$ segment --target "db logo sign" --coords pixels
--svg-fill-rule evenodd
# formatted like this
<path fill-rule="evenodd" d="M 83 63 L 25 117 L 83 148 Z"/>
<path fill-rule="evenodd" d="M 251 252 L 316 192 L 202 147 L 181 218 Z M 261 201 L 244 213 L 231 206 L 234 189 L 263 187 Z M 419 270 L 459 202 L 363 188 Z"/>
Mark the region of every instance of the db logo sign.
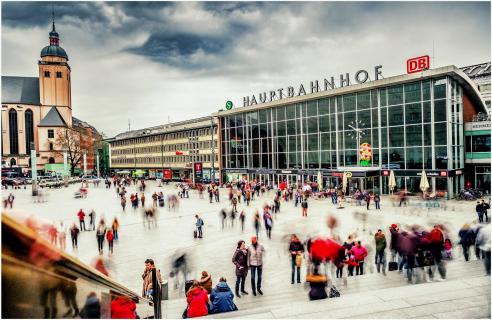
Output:
<path fill-rule="evenodd" d="M 430 69 L 430 59 L 428 55 L 424 55 L 426 56 L 415 57 L 417 58 L 412 58 L 407 60 L 407 73 L 412 73 L 419 72 L 425 70 Z"/>

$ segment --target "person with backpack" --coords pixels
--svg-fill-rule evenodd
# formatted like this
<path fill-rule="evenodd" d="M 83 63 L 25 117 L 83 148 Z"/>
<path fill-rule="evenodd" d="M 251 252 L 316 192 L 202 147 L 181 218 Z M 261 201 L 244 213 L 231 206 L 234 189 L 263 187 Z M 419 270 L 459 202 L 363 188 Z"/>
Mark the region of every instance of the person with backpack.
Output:
<path fill-rule="evenodd" d="M 475 241 L 475 234 L 468 224 L 464 224 L 460 230 L 459 229 L 458 235 L 460 239 L 459 243 L 462 247 L 462 251 L 465 259 L 465 261 L 469 261 L 469 250 L 471 245 L 474 245 Z"/>
<path fill-rule="evenodd" d="M 203 220 L 199 217 L 198 213 L 196 216 L 195 214 L 196 221 L 195 225 L 196 225 L 197 231 L 198 235 L 197 233 L 198 238 L 202 238 L 203 237 L 202 228 L 204 224 Z"/>
<path fill-rule="evenodd" d="M 96 231 L 96 235 L 98 244 L 98 248 L 99 254 L 102 254 L 103 252 L 103 246 L 104 240 L 106 233 L 106 227 L 103 220 L 102 222 L 102 219 L 98 226 Z"/>
<path fill-rule="evenodd" d="M 296 269 L 297 271 L 297 283 L 301 283 L 300 278 L 300 269 L 302 262 L 302 255 L 304 251 L 304 246 L 295 233 L 291 236 L 291 240 L 289 246 L 289 251 L 291 255 L 291 266 L 292 270 L 291 279 L 291 284 L 294 284 L 295 275 Z"/>
<path fill-rule="evenodd" d="M 113 254 L 113 245 L 114 237 L 113 232 L 110 228 L 106 233 L 106 238 L 108 242 L 108 249 L 111 254 Z"/>

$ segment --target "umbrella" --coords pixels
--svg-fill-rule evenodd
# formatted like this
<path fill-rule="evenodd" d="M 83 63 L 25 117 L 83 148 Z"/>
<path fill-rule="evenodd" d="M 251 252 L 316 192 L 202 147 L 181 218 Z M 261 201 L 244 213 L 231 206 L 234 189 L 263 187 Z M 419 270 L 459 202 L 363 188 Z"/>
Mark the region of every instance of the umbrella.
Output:
<path fill-rule="evenodd" d="M 392 190 L 396 187 L 396 182 L 393 170 L 391 170 L 390 173 L 388 185 L 391 191 Z"/>
<path fill-rule="evenodd" d="M 426 175 L 425 170 L 423 170 L 421 175 L 420 186 L 419 186 L 421 191 L 424 192 L 428 189 L 429 189 L 429 183 Z"/>
<path fill-rule="evenodd" d="M 310 248 L 310 252 L 313 258 L 323 260 L 329 260 L 333 261 L 338 259 L 340 249 L 343 247 L 331 239 L 326 239 L 316 238 L 312 243 Z"/>
<path fill-rule="evenodd" d="M 347 179 L 348 180 L 345 172 L 344 171 L 342 178 L 342 188 L 343 192 L 345 192 L 347 187 L 347 181 L 348 183 Z"/>

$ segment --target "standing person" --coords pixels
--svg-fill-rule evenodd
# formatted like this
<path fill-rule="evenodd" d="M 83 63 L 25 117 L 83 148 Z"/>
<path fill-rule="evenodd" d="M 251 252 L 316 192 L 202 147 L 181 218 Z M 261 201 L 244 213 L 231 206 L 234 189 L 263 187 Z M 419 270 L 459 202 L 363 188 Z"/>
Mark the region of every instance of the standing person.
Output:
<path fill-rule="evenodd" d="M 52 223 L 48 229 L 48 232 L 51 244 L 52 244 L 56 246 L 57 244 L 57 234 L 58 232 L 56 227 L 54 223 L 53 224 Z"/>
<path fill-rule="evenodd" d="M 78 236 L 80 231 L 76 224 L 74 223 L 73 223 L 71 228 L 70 231 L 72 243 L 72 247 L 75 249 L 76 248 L 78 248 Z"/>
<path fill-rule="evenodd" d="M 245 200 L 247 204 L 248 207 L 250 205 L 251 195 L 251 191 L 248 189 L 245 194 Z"/>
<path fill-rule="evenodd" d="M 151 259 L 146 259 L 145 262 L 145 267 L 144 272 L 142 275 L 143 284 L 142 295 L 144 297 L 152 297 L 153 293 L 152 275 L 152 271 L 155 267 L 154 261 Z M 158 292 L 160 292 L 161 284 L 162 286 L 162 281 L 161 274 L 159 269 L 157 269 L 156 274 L 159 288 L 157 288 Z"/>
<path fill-rule="evenodd" d="M 305 197 L 307 196 L 303 197 L 301 204 L 302 212 L 302 216 L 305 217 L 303 216 L 307 217 L 307 213 L 308 205 L 307 197 Z"/>
<path fill-rule="evenodd" d="M 12 193 L 10 193 L 7 199 L 8 204 L 9 204 L 11 209 L 13 208 L 13 204 L 15 197 Z"/>
<path fill-rule="evenodd" d="M 238 201 L 236 197 L 233 197 L 231 201 L 232 206 L 232 210 L 233 212 L 237 212 L 237 201 Z"/>
<path fill-rule="evenodd" d="M 209 196 L 209 203 L 212 203 L 213 199 L 214 191 L 212 187 L 210 185 L 208 190 Z"/>
<path fill-rule="evenodd" d="M 245 284 L 246 277 L 248 272 L 248 248 L 247 250 L 244 240 L 239 240 L 237 246 L 237 248 L 232 258 L 232 261 L 236 268 L 236 279 L 235 292 L 237 297 L 240 298 L 241 296 L 239 292 L 239 288 L 241 288 L 241 293 L 248 295 L 244 288 Z"/>
<path fill-rule="evenodd" d="M 106 233 L 106 238 L 108 241 L 108 249 L 109 253 L 113 254 L 113 243 L 114 237 L 113 233 L 111 229 L 109 229 Z"/>
<path fill-rule="evenodd" d="M 248 264 L 251 270 L 251 283 L 253 294 L 256 297 L 256 290 L 260 295 L 264 295 L 261 289 L 262 275 L 263 256 L 265 251 L 263 245 L 259 244 L 256 237 L 254 235 L 251 239 L 251 245 L 248 249 Z M 257 274 L 257 282 L 255 279 Z"/>
<path fill-rule="evenodd" d="M 491 225 L 490 223 L 479 229 L 477 236 L 476 243 L 478 244 L 484 258 L 484 262 L 486 274 L 489 275 L 491 274 L 491 238 L 490 240 L 491 234 Z"/>
<path fill-rule="evenodd" d="M 101 221 L 98 226 L 96 231 L 96 235 L 98 244 L 99 255 L 103 253 L 103 247 L 104 239 L 106 232 L 106 228 L 104 222 Z"/>
<path fill-rule="evenodd" d="M 89 214 L 90 222 L 89 230 L 90 229 L 92 229 L 93 232 L 95 229 L 95 224 L 96 214 L 94 210 L 91 210 Z"/>
<path fill-rule="evenodd" d="M 485 222 L 488 222 L 489 221 L 488 216 L 488 211 L 486 210 L 490 209 L 490 205 L 489 204 L 484 201 L 486 200 L 482 200 L 481 205 L 482 203 L 482 211 L 485 217 Z M 13 203 L 13 200 L 12 201 Z"/>
<path fill-rule="evenodd" d="M 291 255 L 291 266 L 292 270 L 291 279 L 291 284 L 294 284 L 295 274 L 296 269 L 297 271 L 297 283 L 301 283 L 300 278 L 300 269 L 302 261 L 302 255 L 304 251 L 304 246 L 301 242 L 297 236 L 298 235 L 292 234 L 291 239 L 289 246 L 289 251 Z"/>
<path fill-rule="evenodd" d="M 379 194 L 375 194 L 374 198 L 375 208 L 378 210 L 380 210 L 380 198 Z"/>
<path fill-rule="evenodd" d="M 376 253 L 375 259 L 376 263 L 377 271 L 379 274 L 382 265 L 382 270 L 383 274 L 386 274 L 385 267 L 385 250 L 387 246 L 385 235 L 380 228 L 377 232 L 375 235 Z"/>
<path fill-rule="evenodd" d="M 113 219 L 112 228 L 113 233 L 114 237 L 114 240 L 118 240 L 118 236 L 119 222 L 117 218 L 116 217 Z"/>
<path fill-rule="evenodd" d="M 223 209 L 225 208 L 221 209 L 220 213 L 222 225 L 222 229 L 226 228 L 225 227 L 226 220 L 227 216 L 227 213 L 225 209 Z"/>
<path fill-rule="evenodd" d="M 85 219 L 85 214 L 81 208 L 78 213 L 77 214 L 77 215 L 79 219 L 80 229 L 81 231 L 85 231 L 86 230 L 85 227 L 85 222 L 84 217 Z"/>
<path fill-rule="evenodd" d="M 480 202 L 481 201 L 477 201 L 476 210 L 477 216 L 478 214 L 479 223 L 483 223 L 484 222 L 483 218 L 484 214 L 483 210 L 484 208 Z"/>
<path fill-rule="evenodd" d="M 361 241 L 357 241 L 357 244 L 351 248 L 352 253 L 353 252 L 355 260 L 358 263 L 356 267 L 356 275 L 363 275 L 364 271 L 363 269 L 364 261 L 367 255 L 367 251 L 365 247 L 361 246 Z"/>
<path fill-rule="evenodd" d="M 242 232 L 244 232 L 245 216 L 244 210 L 242 211 L 241 212 L 239 216 L 239 219 L 241 224 L 241 228 Z"/>
<path fill-rule="evenodd" d="M 365 199 L 366 197 L 366 206 L 367 210 L 369 210 L 370 202 L 371 201 L 371 197 L 370 193 L 367 193 Z"/>
<path fill-rule="evenodd" d="M 60 221 L 60 223 L 58 227 L 58 239 L 59 245 L 62 250 L 65 250 L 66 246 L 66 234 L 67 230 L 65 225 L 64 227 L 63 221 Z"/>
<path fill-rule="evenodd" d="M 202 238 L 203 237 L 202 228 L 204 224 L 203 220 L 199 217 L 198 213 L 196 216 L 195 214 L 196 221 L 195 225 L 196 225 L 198 233 L 198 238 Z"/>
<path fill-rule="evenodd" d="M 440 229 L 438 225 L 434 225 L 433 230 L 429 234 L 430 245 L 429 245 L 434 261 L 437 266 L 439 273 L 441 277 L 440 281 L 444 281 L 446 277 L 446 272 L 444 264 L 442 260 L 442 252 L 444 249 L 444 234 Z"/>
<path fill-rule="evenodd" d="M 158 203 L 157 204 L 158 196 L 156 192 L 155 191 L 152 195 L 153 203 L 153 207 L 157 207 Z"/>

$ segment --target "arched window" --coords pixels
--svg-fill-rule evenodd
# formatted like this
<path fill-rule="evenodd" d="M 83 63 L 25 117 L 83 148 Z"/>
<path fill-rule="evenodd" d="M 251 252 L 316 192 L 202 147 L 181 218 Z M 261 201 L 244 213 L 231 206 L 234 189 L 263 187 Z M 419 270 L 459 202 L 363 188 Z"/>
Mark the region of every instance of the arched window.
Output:
<path fill-rule="evenodd" d="M 17 117 L 17 113 L 15 109 L 11 109 L 9 112 L 9 128 L 10 148 L 10 154 L 18 154 L 18 132 Z"/>
<path fill-rule="evenodd" d="M 29 109 L 25 111 L 25 134 L 26 150 L 26 154 L 30 154 L 31 146 L 31 142 L 34 142 L 33 118 L 33 112 Z"/>
<path fill-rule="evenodd" d="M 52 151 L 53 151 L 53 144 L 51 141 L 49 144 L 49 150 Z"/>
<path fill-rule="evenodd" d="M 16 161 L 13 157 L 10 161 L 10 166 L 15 166 L 16 165 Z"/>
<path fill-rule="evenodd" d="M 52 157 L 50 157 L 49 160 L 49 164 L 55 164 L 55 159 Z"/>

